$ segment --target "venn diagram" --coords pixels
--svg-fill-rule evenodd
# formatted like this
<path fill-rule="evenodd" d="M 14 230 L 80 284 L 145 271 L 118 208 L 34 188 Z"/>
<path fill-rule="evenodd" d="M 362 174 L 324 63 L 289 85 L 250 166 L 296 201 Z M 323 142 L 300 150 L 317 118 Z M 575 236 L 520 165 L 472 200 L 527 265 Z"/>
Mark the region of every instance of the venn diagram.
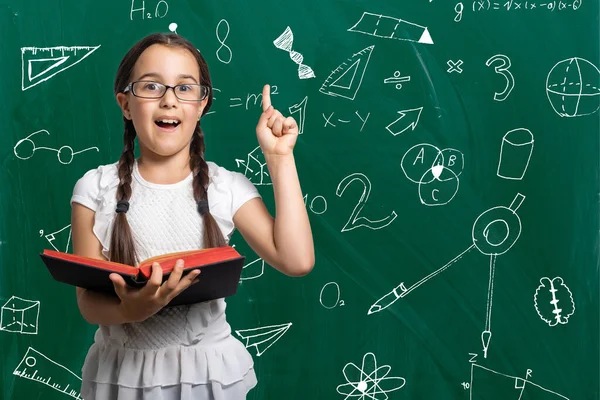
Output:
<path fill-rule="evenodd" d="M 464 167 L 464 156 L 462 152 L 452 148 L 446 148 L 442 150 L 435 146 L 427 143 L 421 143 L 410 148 L 404 155 L 401 161 L 401 167 L 406 178 L 418 185 L 418 193 L 421 203 L 427 206 L 439 206 L 449 203 L 455 196 L 459 188 L 459 179 Z"/>

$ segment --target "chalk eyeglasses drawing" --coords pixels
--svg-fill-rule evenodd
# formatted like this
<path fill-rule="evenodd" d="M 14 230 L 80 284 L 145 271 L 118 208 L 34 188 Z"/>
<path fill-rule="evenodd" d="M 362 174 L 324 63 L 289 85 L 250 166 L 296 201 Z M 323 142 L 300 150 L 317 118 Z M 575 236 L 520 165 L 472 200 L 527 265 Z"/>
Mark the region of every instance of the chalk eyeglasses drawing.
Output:
<path fill-rule="evenodd" d="M 30 138 L 39 133 L 43 133 L 50 135 L 48 131 L 44 129 L 32 133 L 25 138 L 18 141 L 13 150 L 16 157 L 22 160 L 26 160 L 32 157 L 37 150 L 47 150 L 56 152 L 58 160 L 61 164 L 70 164 L 72 161 L 75 155 L 82 153 L 89 150 L 94 150 L 99 151 L 98 147 L 92 147 L 76 152 L 69 146 L 62 146 L 58 149 L 46 147 L 37 146 L 35 142 Z"/>

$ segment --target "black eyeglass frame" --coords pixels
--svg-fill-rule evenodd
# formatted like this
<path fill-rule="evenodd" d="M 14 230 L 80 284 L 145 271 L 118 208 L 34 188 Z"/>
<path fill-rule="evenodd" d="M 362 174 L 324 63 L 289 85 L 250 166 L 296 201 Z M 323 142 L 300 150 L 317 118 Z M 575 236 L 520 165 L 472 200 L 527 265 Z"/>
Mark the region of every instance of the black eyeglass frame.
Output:
<path fill-rule="evenodd" d="M 198 84 L 180 84 L 172 86 L 166 85 L 159 82 L 148 80 L 140 80 L 131 82 L 124 88 L 122 92 L 125 93 L 131 92 L 135 96 L 140 98 L 149 99 L 159 99 L 163 97 L 169 89 L 173 89 L 173 92 L 177 99 L 182 101 L 193 102 L 202 101 L 206 99 L 210 93 L 211 87 L 206 85 Z M 163 94 L 158 97 L 151 97 L 141 96 L 135 93 L 133 89 L 133 85 L 140 82 L 144 82 L 153 83 L 161 86 L 165 88 Z M 206 88 L 206 95 L 202 98 L 197 100 L 183 99 L 178 96 L 175 89 L 181 86 L 197 86 Z"/>

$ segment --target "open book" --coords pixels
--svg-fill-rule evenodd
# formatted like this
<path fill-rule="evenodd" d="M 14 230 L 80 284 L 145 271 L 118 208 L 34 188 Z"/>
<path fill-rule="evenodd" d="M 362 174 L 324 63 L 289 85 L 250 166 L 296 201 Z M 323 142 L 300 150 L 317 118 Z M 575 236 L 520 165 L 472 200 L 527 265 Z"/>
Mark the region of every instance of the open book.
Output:
<path fill-rule="evenodd" d="M 57 281 L 82 288 L 109 293 L 116 296 L 113 284 L 109 277 L 110 273 L 116 273 L 122 276 L 127 284 L 133 287 L 143 287 L 151 275 L 153 262 L 158 262 L 163 270 L 163 282 L 168 279 L 178 259 L 184 260 L 184 267 L 183 276 L 195 269 L 200 269 L 201 273 L 198 277 L 198 282 L 193 284 L 183 291 L 170 302 L 169 306 L 201 302 L 230 296 L 236 293 L 245 259 L 231 245 L 221 247 L 171 253 L 150 258 L 143 261 L 137 267 L 119 263 L 50 250 L 45 250 L 40 255 L 53 278 Z"/>

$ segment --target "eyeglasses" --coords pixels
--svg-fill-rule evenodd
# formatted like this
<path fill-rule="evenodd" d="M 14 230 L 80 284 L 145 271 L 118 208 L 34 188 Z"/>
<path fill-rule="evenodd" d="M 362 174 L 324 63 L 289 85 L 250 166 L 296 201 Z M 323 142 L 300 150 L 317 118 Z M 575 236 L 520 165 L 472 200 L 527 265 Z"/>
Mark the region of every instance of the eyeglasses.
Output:
<path fill-rule="evenodd" d="M 128 84 L 123 91 L 123 93 L 131 92 L 136 97 L 151 99 L 158 99 L 163 97 L 168 89 L 171 88 L 178 99 L 184 101 L 201 101 L 205 99 L 209 93 L 210 87 L 205 85 L 195 84 L 180 84 L 173 86 L 165 85 L 161 83 L 153 81 L 136 81 Z"/>

